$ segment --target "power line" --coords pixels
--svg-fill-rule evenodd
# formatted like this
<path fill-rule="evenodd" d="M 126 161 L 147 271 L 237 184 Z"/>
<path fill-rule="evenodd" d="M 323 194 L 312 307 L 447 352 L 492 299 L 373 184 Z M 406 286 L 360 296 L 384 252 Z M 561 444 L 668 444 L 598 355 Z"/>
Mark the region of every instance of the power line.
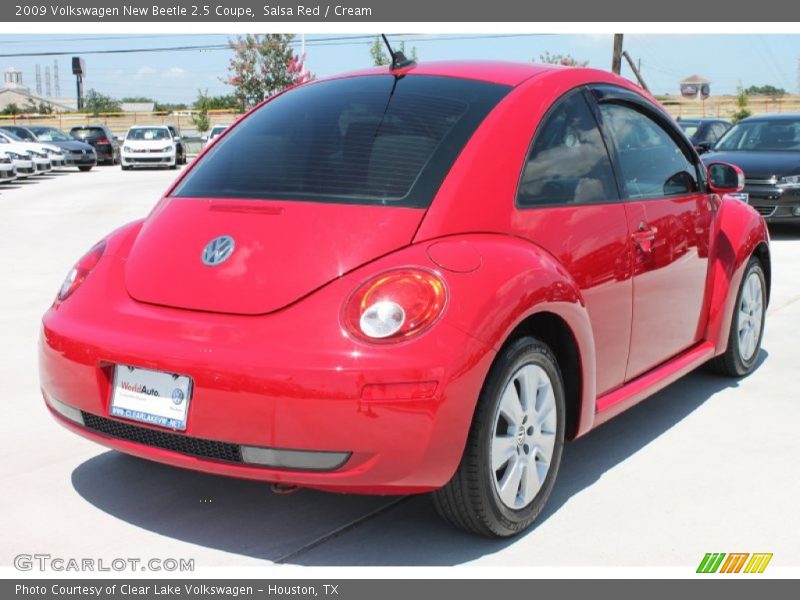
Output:
<path fill-rule="evenodd" d="M 190 45 L 178 46 L 142 48 L 104 49 L 88 50 L 72 50 L 37 52 L 8 53 L 0 54 L 0 58 L 14 58 L 77 55 L 96 55 L 196 51 L 211 51 L 232 49 L 231 43 L 219 44 Z M 500 34 L 449 36 L 413 36 L 407 33 L 402 41 L 421 43 L 436 41 L 480 40 L 489 39 L 550 36 L 554 34 L 538 34 Z M 374 35 L 321 38 L 313 40 L 306 40 L 306 46 L 359 45 L 374 39 Z M 298 46 L 300 42 L 292 42 L 293 46 Z"/>

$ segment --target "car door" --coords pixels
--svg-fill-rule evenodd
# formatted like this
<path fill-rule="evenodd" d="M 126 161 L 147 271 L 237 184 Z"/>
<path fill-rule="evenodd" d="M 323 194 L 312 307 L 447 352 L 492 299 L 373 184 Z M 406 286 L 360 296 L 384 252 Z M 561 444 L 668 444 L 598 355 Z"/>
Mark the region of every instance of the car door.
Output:
<path fill-rule="evenodd" d="M 622 183 L 633 261 L 633 312 L 626 380 L 631 380 L 690 347 L 701 339 L 704 326 L 704 308 L 709 263 L 708 252 L 714 209 L 705 188 L 704 171 L 697 156 L 669 118 L 648 102 L 631 92 L 607 86 L 596 91 L 603 130 L 611 146 L 618 177 Z"/>
<path fill-rule="evenodd" d="M 590 319 L 596 352 L 596 387 L 598 396 L 623 384 L 627 366 L 632 304 L 631 261 L 627 219 L 613 167 L 585 89 L 577 89 L 559 99 L 544 117 L 535 134 L 520 178 L 512 227 L 515 233 L 548 251 L 567 269 L 579 288 Z"/>

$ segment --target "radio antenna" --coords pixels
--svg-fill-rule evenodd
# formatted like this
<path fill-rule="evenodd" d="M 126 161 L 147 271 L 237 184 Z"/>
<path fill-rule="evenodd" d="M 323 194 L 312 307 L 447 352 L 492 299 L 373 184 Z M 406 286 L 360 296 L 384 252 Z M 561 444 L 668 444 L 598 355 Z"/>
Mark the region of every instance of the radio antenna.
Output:
<path fill-rule="evenodd" d="M 380 34 L 389 52 L 391 59 L 390 70 L 394 70 L 406 68 L 415 65 L 416 62 L 406 57 L 402 51 L 395 51 L 391 45 L 385 34 Z"/>

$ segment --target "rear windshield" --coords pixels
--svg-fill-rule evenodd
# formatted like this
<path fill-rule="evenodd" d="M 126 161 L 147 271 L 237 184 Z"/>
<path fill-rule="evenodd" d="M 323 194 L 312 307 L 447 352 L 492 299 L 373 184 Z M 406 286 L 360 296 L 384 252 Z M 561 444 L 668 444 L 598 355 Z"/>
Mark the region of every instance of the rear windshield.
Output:
<path fill-rule="evenodd" d="M 452 78 L 421 76 L 396 77 L 388 75 L 347 78 L 316 83 L 298 88 L 277 97 L 245 119 L 210 149 L 176 189 L 173 196 L 294 200 L 421 207 L 429 205 L 455 159 L 477 127 L 510 88 L 496 84 Z"/>
<path fill-rule="evenodd" d="M 104 130 L 100 128 L 88 127 L 86 128 L 73 128 L 71 131 L 72 134 L 78 137 L 91 139 L 96 138 L 101 138 L 106 136 Z"/>

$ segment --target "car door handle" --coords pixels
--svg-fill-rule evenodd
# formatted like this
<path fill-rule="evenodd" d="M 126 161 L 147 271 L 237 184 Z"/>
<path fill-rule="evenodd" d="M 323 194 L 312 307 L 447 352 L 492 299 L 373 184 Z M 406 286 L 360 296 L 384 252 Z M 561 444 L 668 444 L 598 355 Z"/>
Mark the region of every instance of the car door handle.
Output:
<path fill-rule="evenodd" d="M 632 234 L 632 239 L 634 242 L 644 254 L 651 254 L 653 250 L 653 241 L 655 240 L 657 232 L 657 228 L 652 226 L 648 227 L 643 221 L 639 226 L 639 230 Z"/>

